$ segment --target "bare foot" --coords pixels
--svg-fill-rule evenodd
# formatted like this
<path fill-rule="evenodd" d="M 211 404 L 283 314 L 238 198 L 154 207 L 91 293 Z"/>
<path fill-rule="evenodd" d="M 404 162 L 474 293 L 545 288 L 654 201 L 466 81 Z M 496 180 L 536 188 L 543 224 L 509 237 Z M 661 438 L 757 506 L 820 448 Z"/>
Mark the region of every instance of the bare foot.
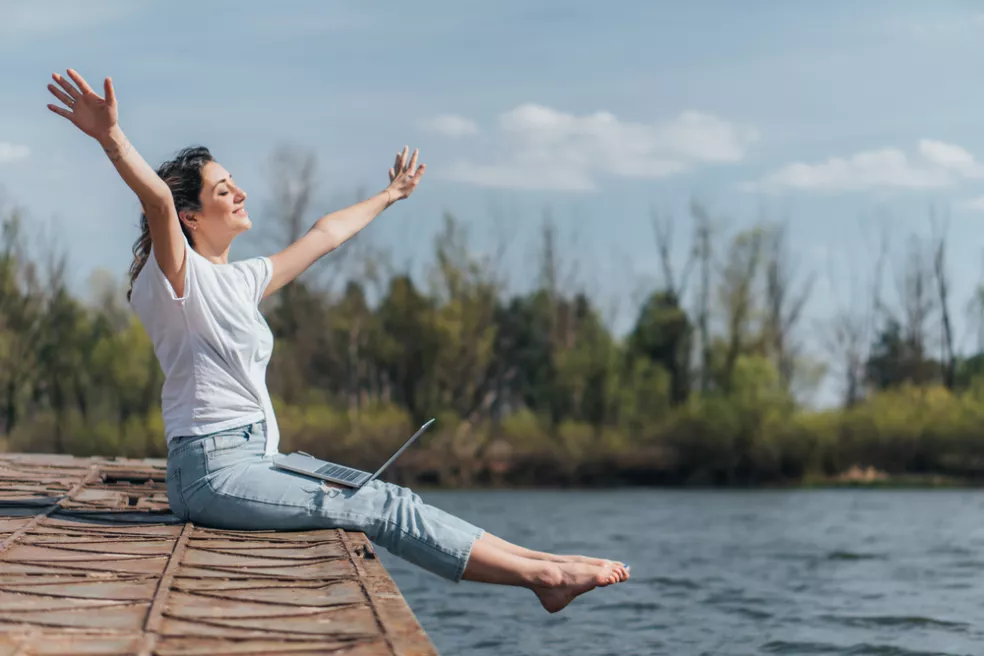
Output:
<path fill-rule="evenodd" d="M 629 567 L 619 561 L 615 561 L 578 555 L 555 555 L 551 554 L 547 561 L 559 563 L 586 564 L 601 567 L 614 565 L 620 578 L 620 582 L 629 579 Z"/>
<path fill-rule="evenodd" d="M 552 561 L 557 562 L 582 563 L 600 566 L 610 564 L 623 565 L 619 562 L 606 559 L 589 557 L 580 555 L 554 555 Z"/>
<path fill-rule="evenodd" d="M 625 567 L 624 563 L 607 559 L 590 557 L 579 555 L 555 555 L 552 560 L 555 562 L 578 563 L 588 564 L 598 566 L 612 565 L 613 564 L 619 567 Z"/>
<path fill-rule="evenodd" d="M 597 587 L 601 587 L 617 583 L 622 580 L 615 564 L 595 565 L 583 563 L 561 563 L 555 579 L 550 584 L 540 587 L 532 587 L 533 591 L 537 596 L 542 606 L 550 613 L 555 613 L 563 609 L 577 597 Z"/>

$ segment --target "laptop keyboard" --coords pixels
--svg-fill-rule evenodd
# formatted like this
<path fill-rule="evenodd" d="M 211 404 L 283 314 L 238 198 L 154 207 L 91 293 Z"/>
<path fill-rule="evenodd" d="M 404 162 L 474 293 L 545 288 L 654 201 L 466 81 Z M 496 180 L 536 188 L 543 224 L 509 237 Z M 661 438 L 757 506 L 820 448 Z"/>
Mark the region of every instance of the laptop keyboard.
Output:
<path fill-rule="evenodd" d="M 367 476 L 365 472 L 358 470 L 329 463 L 315 470 L 316 474 L 329 476 L 338 480 L 351 483 L 356 483 L 361 479 Z"/>

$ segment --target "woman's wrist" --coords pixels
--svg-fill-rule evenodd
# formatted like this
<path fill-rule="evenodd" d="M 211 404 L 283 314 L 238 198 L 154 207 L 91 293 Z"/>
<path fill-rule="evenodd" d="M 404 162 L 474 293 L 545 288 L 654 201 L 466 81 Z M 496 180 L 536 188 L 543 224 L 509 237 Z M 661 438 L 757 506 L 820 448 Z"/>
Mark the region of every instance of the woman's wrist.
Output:
<path fill-rule="evenodd" d="M 103 133 L 95 136 L 96 141 L 105 148 L 106 147 L 121 142 L 125 137 L 121 129 L 117 123 Z"/>
<path fill-rule="evenodd" d="M 98 142 L 111 161 L 117 161 L 126 155 L 131 146 L 128 140 L 118 125 L 114 125 L 104 134 L 96 138 Z"/>

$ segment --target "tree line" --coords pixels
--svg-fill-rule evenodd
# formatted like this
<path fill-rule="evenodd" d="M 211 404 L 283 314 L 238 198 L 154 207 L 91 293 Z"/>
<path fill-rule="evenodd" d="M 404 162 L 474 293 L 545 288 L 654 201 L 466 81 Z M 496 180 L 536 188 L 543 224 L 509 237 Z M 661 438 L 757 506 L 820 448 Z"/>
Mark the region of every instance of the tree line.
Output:
<path fill-rule="evenodd" d="M 437 426 L 396 465 L 392 476 L 405 482 L 445 485 L 771 484 L 834 479 L 860 466 L 899 476 L 939 475 L 974 480 L 983 474 L 984 354 L 959 355 L 955 343 L 946 255 L 945 220 L 934 216 L 931 235 L 908 240 L 903 265 L 893 261 L 883 238 L 852 303 L 811 324 L 805 318 L 818 273 L 800 269 L 784 223 L 763 223 L 736 232 L 696 200 L 690 207 L 688 243 L 674 244 L 673 217 L 653 216 L 654 257 L 660 280 L 641 292 L 631 329 L 620 335 L 564 259 L 556 225 L 546 220 L 540 233 L 537 283 L 522 292 L 510 291 L 504 280 L 501 253 L 482 256 L 471 250 L 464 225 L 449 214 L 436 235 L 426 275 L 412 275 L 360 237 L 260 307 L 277 339 L 268 377 L 282 433 L 282 450 L 298 449 L 370 468 L 427 418 L 438 417 Z M 147 335 L 125 302 L 125 281 L 104 273 L 91 280 L 91 299 L 76 298 L 68 289 L 66 256 L 52 248 L 29 248 L 21 207 L 0 205 L 0 437 L 8 450 L 151 457 L 166 456 L 159 403 L 163 377 Z M 274 155 L 275 240 L 287 244 L 314 221 L 316 163 L 312 153 L 281 148 Z M 803 401 L 825 375 L 837 380 L 843 396 L 837 407 L 817 410 Z M 821 347 L 808 350 L 808 336 Z"/>

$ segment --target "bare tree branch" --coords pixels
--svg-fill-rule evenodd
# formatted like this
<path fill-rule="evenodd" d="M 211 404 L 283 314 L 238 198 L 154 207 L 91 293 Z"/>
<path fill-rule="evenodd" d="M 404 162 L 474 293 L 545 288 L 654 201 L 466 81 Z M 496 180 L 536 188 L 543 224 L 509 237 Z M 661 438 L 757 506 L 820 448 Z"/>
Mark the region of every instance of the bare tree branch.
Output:
<path fill-rule="evenodd" d="M 710 336 L 710 293 L 711 277 L 714 254 L 712 248 L 712 220 L 706 208 L 694 198 L 690 205 L 690 211 L 695 223 L 694 248 L 694 256 L 700 265 L 699 286 L 696 315 L 698 328 L 700 355 L 700 391 L 707 392 L 710 386 L 710 367 L 711 359 Z"/>
<path fill-rule="evenodd" d="M 946 235 L 949 223 L 949 215 L 938 218 L 934 209 L 930 216 L 934 252 L 933 265 L 933 270 L 937 286 L 937 301 L 941 317 L 942 331 L 941 358 L 943 381 L 947 389 L 953 390 L 955 383 L 955 359 L 953 337 L 949 309 L 949 289 L 946 271 Z"/>
<path fill-rule="evenodd" d="M 692 247 L 689 252 L 680 277 L 679 286 L 677 284 L 672 263 L 673 229 L 673 222 L 671 217 L 661 216 L 653 209 L 651 219 L 657 251 L 660 261 L 665 289 L 674 295 L 677 300 L 681 299 L 687 287 L 691 273 L 698 259 L 698 252 L 696 248 Z"/>
<path fill-rule="evenodd" d="M 793 291 L 796 266 L 792 261 L 788 251 L 787 224 L 781 224 L 774 227 L 767 233 L 766 288 L 767 315 L 766 326 L 767 335 L 783 388 L 789 390 L 792 384 L 796 359 L 800 347 L 793 342 L 791 335 L 809 298 L 816 276 L 810 272 L 797 293 Z"/>
<path fill-rule="evenodd" d="M 722 269 L 718 291 L 725 315 L 726 335 L 726 349 L 722 383 L 729 390 L 735 365 L 747 344 L 749 320 L 756 310 L 755 281 L 761 264 L 765 234 L 759 227 L 750 231 L 738 234 L 731 243 L 726 261 Z"/>

